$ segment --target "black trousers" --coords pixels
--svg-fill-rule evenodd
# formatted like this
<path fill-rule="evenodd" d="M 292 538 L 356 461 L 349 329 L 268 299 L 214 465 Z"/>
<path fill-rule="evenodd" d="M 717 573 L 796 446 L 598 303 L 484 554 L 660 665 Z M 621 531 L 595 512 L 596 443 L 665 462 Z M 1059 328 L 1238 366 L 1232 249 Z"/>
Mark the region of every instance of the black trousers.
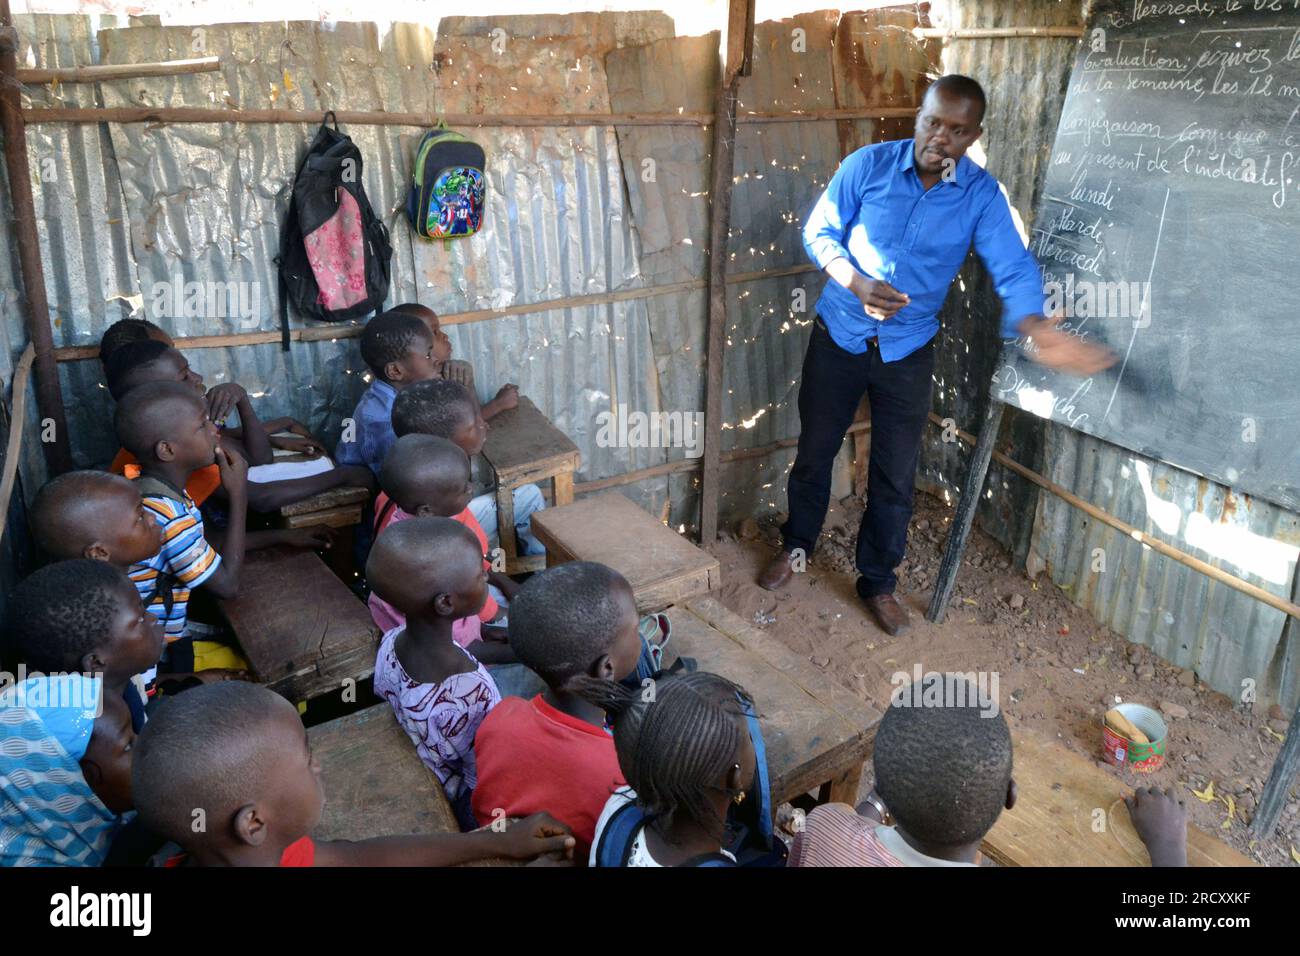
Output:
<path fill-rule="evenodd" d="M 829 502 L 832 466 L 864 392 L 868 395 L 871 412 L 870 453 L 866 506 L 859 530 L 856 549 L 857 591 L 864 598 L 893 592 L 898 581 L 894 572 L 904 557 L 922 434 L 930 407 L 934 353 L 933 341 L 897 362 L 883 362 L 874 340 L 864 354 L 849 353 L 834 343 L 819 316 L 815 324 L 804 361 L 798 401 L 801 429 L 796 458 L 788 482 L 789 519 L 782 528 L 785 550 L 801 549 L 810 557 L 818 541 Z"/>

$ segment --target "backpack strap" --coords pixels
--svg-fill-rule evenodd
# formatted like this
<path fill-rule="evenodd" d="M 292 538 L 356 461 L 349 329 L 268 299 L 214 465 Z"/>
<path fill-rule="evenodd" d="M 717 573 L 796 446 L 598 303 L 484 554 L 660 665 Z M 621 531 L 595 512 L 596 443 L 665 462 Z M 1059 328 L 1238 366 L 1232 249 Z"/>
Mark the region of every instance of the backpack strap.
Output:
<path fill-rule="evenodd" d="M 766 845 L 770 847 L 773 836 L 772 823 L 772 812 L 769 774 L 766 760 L 765 745 L 758 717 L 751 703 L 738 693 L 737 698 L 744 712 L 755 755 L 756 773 L 757 822 L 760 829 L 760 835 Z"/>
<path fill-rule="evenodd" d="M 376 515 L 374 525 L 374 532 L 376 536 L 379 534 L 387 517 L 392 513 L 396 506 L 396 502 L 393 498 L 389 497 L 380 512 Z"/>
<path fill-rule="evenodd" d="M 634 802 L 630 802 L 613 813 L 606 823 L 596 848 L 595 860 L 598 867 L 615 868 L 625 867 L 630 857 L 636 836 L 646 821 L 645 813 Z"/>
<path fill-rule="evenodd" d="M 332 109 L 324 113 L 321 126 L 325 127 L 328 122 L 333 122 L 335 132 L 339 131 L 336 114 Z"/>

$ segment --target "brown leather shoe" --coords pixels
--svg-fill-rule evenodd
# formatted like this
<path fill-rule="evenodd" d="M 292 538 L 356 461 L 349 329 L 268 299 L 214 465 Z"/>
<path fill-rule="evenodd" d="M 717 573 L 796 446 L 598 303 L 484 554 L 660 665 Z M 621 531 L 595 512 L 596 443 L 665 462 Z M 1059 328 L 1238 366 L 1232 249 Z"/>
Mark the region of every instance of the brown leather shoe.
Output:
<path fill-rule="evenodd" d="M 791 554 L 783 550 L 769 562 L 758 578 L 757 582 L 760 587 L 770 591 L 778 590 L 788 584 L 792 577 L 793 571 Z"/>
<path fill-rule="evenodd" d="M 893 594 L 883 594 L 864 599 L 865 604 L 878 626 L 890 636 L 895 636 L 902 633 L 908 629 L 910 625 L 909 615 L 907 609 L 899 603 Z"/>

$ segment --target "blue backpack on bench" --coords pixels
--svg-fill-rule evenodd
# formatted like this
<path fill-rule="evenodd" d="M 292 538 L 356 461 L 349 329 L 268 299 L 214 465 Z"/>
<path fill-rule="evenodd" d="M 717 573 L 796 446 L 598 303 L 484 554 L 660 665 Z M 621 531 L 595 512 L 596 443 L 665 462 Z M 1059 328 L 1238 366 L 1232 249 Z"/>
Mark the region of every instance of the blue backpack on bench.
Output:
<path fill-rule="evenodd" d="M 773 812 L 764 742 L 758 718 L 751 704 L 737 695 L 745 714 L 756 762 L 755 779 L 748 792 L 755 798 L 729 808 L 727 820 L 728 841 L 725 848 L 735 856 L 734 861 L 722 853 L 703 854 L 686 861 L 681 866 L 704 867 L 765 867 L 784 866 L 788 851 L 784 843 L 774 835 L 772 827 Z M 596 847 L 595 864 L 600 867 L 623 867 L 628 863 L 637 834 L 648 821 L 648 815 L 635 803 L 629 803 L 615 812 L 608 820 Z"/>

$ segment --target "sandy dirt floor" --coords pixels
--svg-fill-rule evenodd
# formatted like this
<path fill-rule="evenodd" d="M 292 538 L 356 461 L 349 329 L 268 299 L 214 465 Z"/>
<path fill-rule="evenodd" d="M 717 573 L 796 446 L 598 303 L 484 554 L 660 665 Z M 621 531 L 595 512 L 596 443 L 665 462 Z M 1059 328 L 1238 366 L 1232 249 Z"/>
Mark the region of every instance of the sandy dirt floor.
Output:
<path fill-rule="evenodd" d="M 753 581 L 779 544 L 779 516 L 740 522 L 711 549 L 722 565 L 722 601 L 734 612 L 777 636 L 783 643 L 878 708 L 888 704 L 892 675 L 921 663 L 923 671 L 997 672 L 1001 705 L 1010 722 L 1093 758 L 1123 785 L 1175 786 L 1186 795 L 1193 823 L 1266 865 L 1297 865 L 1292 853 L 1300 850 L 1300 787 L 1292 786 L 1280 824 L 1270 839 L 1257 841 L 1248 826 L 1288 724 L 1279 708 L 1246 710 L 1201 683 L 1192 672 L 1173 665 L 1097 623 L 1042 574 L 1036 582 L 1012 566 L 1011 554 L 977 529 L 973 533 L 946 621 L 937 627 L 924 619 L 953 510 L 938 500 L 918 493 L 906 560 L 900 571 L 899 595 L 912 612 L 912 630 L 894 639 L 884 634 L 869 617 L 854 591 L 853 543 L 862 507 L 850 497 L 832 503 L 821 545 L 805 571 L 778 593 L 761 590 Z M 1123 773 L 1101 761 L 1100 720 L 1117 698 L 1160 708 L 1170 728 L 1166 765 L 1150 777 Z M 1191 793 L 1212 783 L 1215 799 L 1205 803 Z M 860 792 L 865 796 L 871 786 L 870 764 Z"/>

